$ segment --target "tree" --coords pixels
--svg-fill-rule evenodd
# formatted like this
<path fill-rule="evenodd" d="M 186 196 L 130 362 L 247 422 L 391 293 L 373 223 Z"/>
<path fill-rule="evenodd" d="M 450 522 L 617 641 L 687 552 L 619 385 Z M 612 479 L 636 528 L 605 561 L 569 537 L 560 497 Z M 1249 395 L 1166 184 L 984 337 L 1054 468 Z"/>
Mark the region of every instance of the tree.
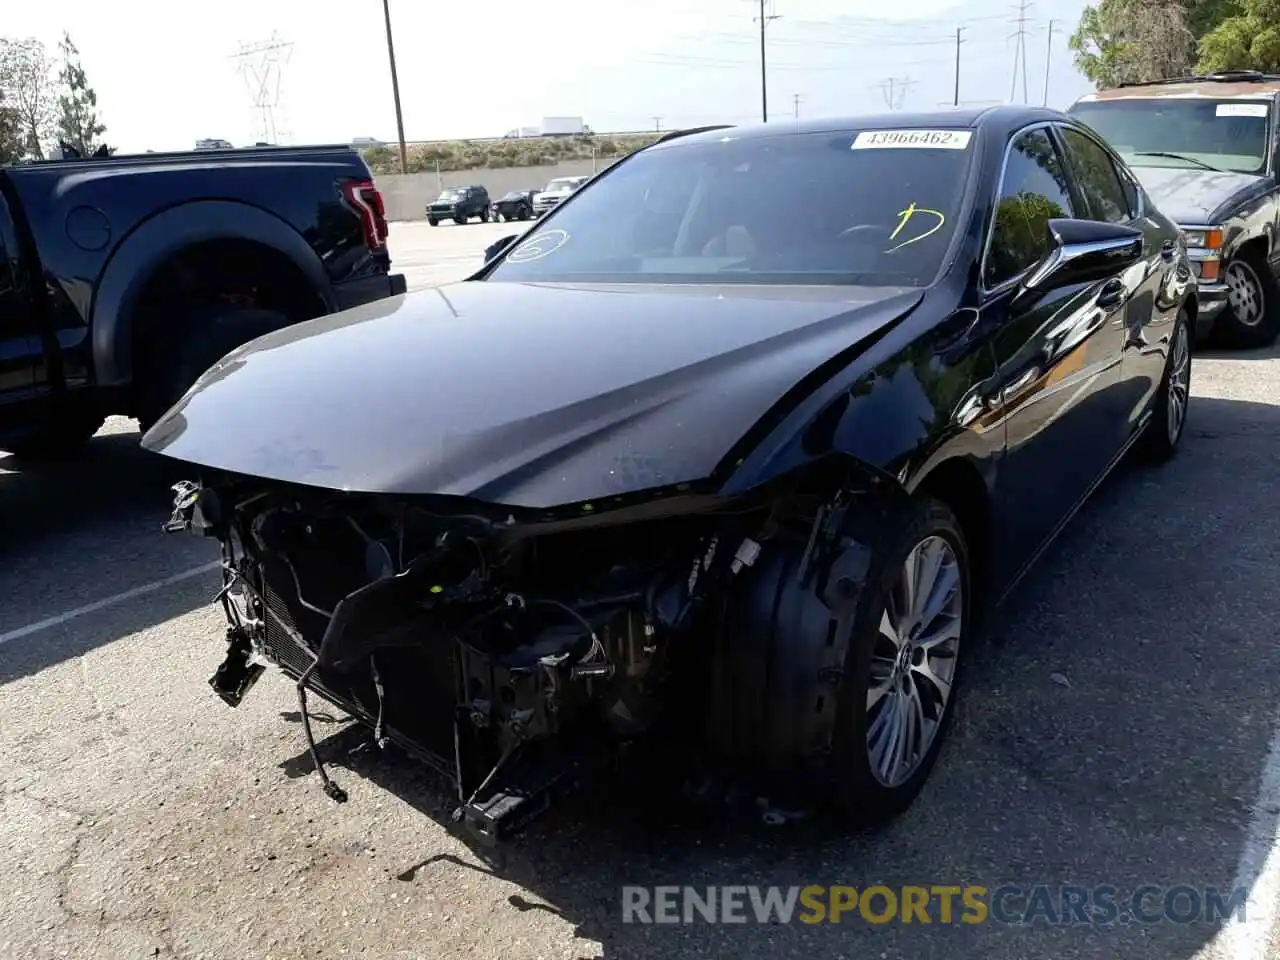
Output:
<path fill-rule="evenodd" d="M 1226 16 L 1204 35 L 1200 42 L 1198 69 L 1204 72 L 1240 69 L 1254 69 L 1269 72 L 1280 70 L 1280 0 L 1238 0 Z"/>
<path fill-rule="evenodd" d="M 21 139 L 19 131 L 19 122 L 16 112 L 7 102 L 2 89 L 0 89 L 0 166 L 11 163 L 21 159 L 23 152 L 21 148 Z"/>
<path fill-rule="evenodd" d="M 1178 0 L 1101 0 L 1098 5 L 1085 8 L 1079 27 L 1069 41 L 1078 68 L 1101 89 L 1125 83 L 1140 83 L 1189 74 L 1194 60 L 1197 35 L 1191 25 L 1193 21 L 1202 28 L 1216 16 L 1213 4 L 1222 4 L 1224 0 L 1199 0 L 1194 5 Z"/>
<path fill-rule="evenodd" d="M 0 39 L 0 86 L 17 119 L 18 133 L 24 156 L 34 159 L 44 159 L 44 146 L 53 135 L 56 112 L 56 100 L 51 61 L 43 44 L 32 37 L 22 40 Z"/>
<path fill-rule="evenodd" d="M 95 91 L 88 85 L 84 69 L 81 65 L 78 51 L 67 32 L 60 44 L 63 62 L 59 77 L 63 88 L 58 100 L 57 132 L 61 141 L 74 149 L 83 157 L 89 157 L 102 146 L 99 138 L 106 128 L 99 118 L 97 111 L 97 99 Z"/>

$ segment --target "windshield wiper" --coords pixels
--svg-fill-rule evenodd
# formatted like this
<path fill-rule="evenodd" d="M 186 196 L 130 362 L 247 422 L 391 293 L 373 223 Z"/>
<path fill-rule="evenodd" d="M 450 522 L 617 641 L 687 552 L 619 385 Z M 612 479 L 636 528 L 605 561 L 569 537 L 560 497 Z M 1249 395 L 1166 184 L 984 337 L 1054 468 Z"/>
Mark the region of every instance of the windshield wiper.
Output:
<path fill-rule="evenodd" d="M 1139 152 L 1134 154 L 1135 156 L 1152 157 L 1160 157 L 1181 160 L 1214 172 L 1226 172 L 1218 168 L 1195 158 L 1172 152 Z"/>

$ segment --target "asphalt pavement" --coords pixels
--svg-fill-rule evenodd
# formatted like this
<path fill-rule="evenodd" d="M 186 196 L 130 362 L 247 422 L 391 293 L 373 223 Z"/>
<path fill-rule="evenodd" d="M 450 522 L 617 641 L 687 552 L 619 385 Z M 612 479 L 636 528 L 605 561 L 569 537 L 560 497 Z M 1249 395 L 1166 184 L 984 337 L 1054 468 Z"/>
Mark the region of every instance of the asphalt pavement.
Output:
<path fill-rule="evenodd" d="M 1275 837 L 1280 805 L 1280 759 L 1274 751 L 1279 609 L 1280 349 L 1259 352 L 1196 357 L 1189 428 L 1179 458 L 1162 468 L 1127 467 L 1107 482 L 1029 579 L 971 657 L 953 731 L 923 796 L 904 817 L 880 832 L 838 836 L 804 823 L 768 827 L 688 818 L 606 791 L 559 810 L 496 856 L 474 850 L 445 827 L 453 799 L 418 768 L 388 761 L 321 707 L 321 750 L 351 802 L 333 805 L 310 771 L 291 684 L 269 674 L 239 709 L 225 708 L 206 683 L 224 652 L 211 543 L 159 532 L 180 467 L 141 453 L 133 423 L 113 419 L 77 463 L 27 469 L 0 455 L 0 958 L 388 958 L 853 958 L 1228 960 L 1280 957 L 1268 915 L 1280 895 Z M 1123 912 L 1111 923 L 869 923 L 856 912 L 834 924 L 623 924 L 623 886 L 807 885 L 864 887 L 918 885 L 1060 887 L 1173 888 L 1254 889 L 1245 924 L 1149 922 Z M 430 226 L 394 224 L 392 254 L 414 288 L 464 275 L 506 225 Z"/>

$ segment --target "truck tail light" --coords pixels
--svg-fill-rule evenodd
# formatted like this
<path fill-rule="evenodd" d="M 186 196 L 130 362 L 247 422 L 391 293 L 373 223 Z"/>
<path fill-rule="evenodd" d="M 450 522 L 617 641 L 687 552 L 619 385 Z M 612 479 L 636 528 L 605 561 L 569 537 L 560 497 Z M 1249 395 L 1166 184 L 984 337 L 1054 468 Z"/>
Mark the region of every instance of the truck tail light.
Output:
<path fill-rule="evenodd" d="M 383 198 L 372 179 L 345 181 L 342 185 L 343 194 L 347 203 L 359 217 L 366 246 L 372 251 L 381 251 L 385 249 L 388 231 Z"/>

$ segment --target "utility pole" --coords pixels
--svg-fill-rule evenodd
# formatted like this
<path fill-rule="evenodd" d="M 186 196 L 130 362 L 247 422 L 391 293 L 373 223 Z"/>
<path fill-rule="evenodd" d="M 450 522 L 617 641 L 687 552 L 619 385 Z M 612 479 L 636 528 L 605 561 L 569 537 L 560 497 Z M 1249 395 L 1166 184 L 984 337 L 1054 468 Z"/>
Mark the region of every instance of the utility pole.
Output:
<path fill-rule="evenodd" d="M 1055 23 L 1055 19 L 1050 19 L 1048 25 L 1048 39 L 1046 55 L 1045 74 L 1042 106 L 1047 106 L 1048 98 L 1053 45 L 1053 36 Z"/>
<path fill-rule="evenodd" d="M 802 99 L 802 95 L 796 92 L 793 96 L 794 117 L 798 119 L 800 114 L 799 109 L 800 103 Z"/>
<path fill-rule="evenodd" d="M 1028 102 L 1026 63 L 1026 51 L 1025 40 L 1026 34 L 1027 14 L 1031 5 L 1030 0 L 1020 0 L 1017 6 L 1018 14 L 1015 19 L 1018 29 L 1012 37 L 1016 38 L 1014 69 L 1012 81 L 1010 99 L 1010 103 L 1015 102 L 1019 68 L 1022 74 L 1023 103 Z"/>
<path fill-rule="evenodd" d="M 655 132 L 661 132 L 661 126 L 662 116 L 654 116 L 653 118 L 655 126 L 654 125 Z"/>
<path fill-rule="evenodd" d="M 384 14 L 389 62 L 396 116 L 400 158 L 402 174 L 407 174 L 407 152 L 399 91 L 389 4 L 389 0 L 383 0 Z"/>
<path fill-rule="evenodd" d="M 954 95 L 953 106 L 959 106 L 960 102 L 959 94 L 960 92 L 960 70 L 961 48 L 962 40 L 961 36 L 964 28 L 957 27 L 955 33 L 955 39 L 956 43 L 955 52 L 955 68 Z"/>
<path fill-rule="evenodd" d="M 758 20 L 760 27 L 760 69 L 762 122 L 768 122 L 767 77 L 766 44 L 766 27 L 769 22 L 781 18 L 775 14 L 766 14 L 766 0 L 759 0 L 759 13 Z"/>

